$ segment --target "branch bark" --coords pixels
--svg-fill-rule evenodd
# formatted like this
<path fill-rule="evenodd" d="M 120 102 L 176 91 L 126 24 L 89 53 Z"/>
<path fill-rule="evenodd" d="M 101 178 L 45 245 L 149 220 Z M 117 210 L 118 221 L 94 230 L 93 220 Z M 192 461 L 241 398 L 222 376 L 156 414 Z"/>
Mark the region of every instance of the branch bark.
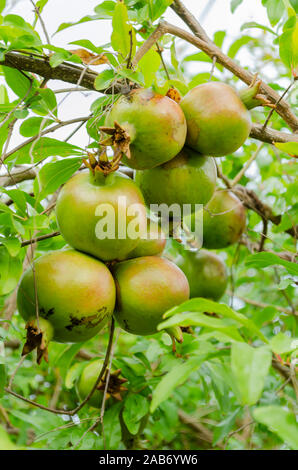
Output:
<path fill-rule="evenodd" d="M 279 225 L 282 219 L 282 215 L 275 215 L 270 207 L 259 199 L 255 192 L 244 187 L 240 185 L 236 185 L 232 190 L 239 198 L 246 207 L 250 209 L 255 211 L 261 218 L 271 222 L 275 225 Z M 286 231 L 284 231 L 293 237 L 297 239 L 298 230 L 298 226 L 294 226 Z"/>
<path fill-rule="evenodd" d="M 10 172 L 10 174 L 6 175 L 0 176 L 0 186 L 4 187 L 13 186 L 23 181 L 27 180 L 31 180 L 35 178 L 36 176 L 36 172 L 34 168 L 19 167 L 14 171 Z"/>

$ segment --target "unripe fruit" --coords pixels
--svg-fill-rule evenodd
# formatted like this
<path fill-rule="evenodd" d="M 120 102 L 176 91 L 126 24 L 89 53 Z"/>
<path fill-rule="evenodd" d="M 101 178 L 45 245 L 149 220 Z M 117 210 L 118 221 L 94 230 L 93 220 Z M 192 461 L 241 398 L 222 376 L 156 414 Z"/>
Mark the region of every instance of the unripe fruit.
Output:
<path fill-rule="evenodd" d="M 173 263 L 163 258 L 152 256 L 133 259 L 121 262 L 115 265 L 112 269 L 116 285 L 117 299 L 117 305 L 115 313 L 115 317 L 123 329 L 131 333 L 138 335 L 149 335 L 157 333 L 157 326 L 162 320 L 162 316 L 167 310 L 189 299 L 189 287 L 187 279 L 182 271 Z"/>
<path fill-rule="evenodd" d="M 98 378 L 103 366 L 103 360 L 98 359 L 86 364 L 81 373 L 76 385 L 76 391 L 81 401 L 83 401 L 89 394 L 92 390 Z M 110 376 L 106 395 L 106 399 L 112 397 L 118 400 L 122 400 L 121 394 L 128 389 L 123 384 L 128 381 L 120 377 L 120 369 L 116 371 L 112 369 Z M 88 401 L 88 404 L 96 408 L 101 408 L 107 379 L 107 369 L 104 376 L 100 381 L 91 397 Z"/>
<path fill-rule="evenodd" d="M 50 252 L 37 259 L 34 263 L 34 270 L 30 267 L 22 277 L 18 290 L 17 301 L 19 313 L 27 322 L 28 334 L 32 336 L 38 335 L 39 327 L 42 334 L 41 343 L 41 349 L 46 350 L 48 342 L 52 339 L 59 342 L 80 342 L 85 341 L 97 334 L 106 324 L 111 317 L 115 306 L 115 286 L 113 278 L 107 267 L 98 260 L 74 250 Z M 39 320 L 36 319 L 35 285 L 38 304 Z M 30 353 L 30 337 L 26 348 L 23 353 Z"/>
<path fill-rule="evenodd" d="M 213 158 L 209 157 L 205 157 L 185 146 L 182 151 L 172 160 L 158 167 L 148 170 L 136 172 L 135 180 L 143 194 L 147 205 L 164 203 L 168 205 L 177 204 L 181 207 L 185 204 L 191 204 L 191 210 L 195 211 L 195 204 L 206 204 L 211 198 L 215 190 L 217 174 L 215 162 Z"/>
<path fill-rule="evenodd" d="M 105 176 L 96 170 L 94 177 L 90 171 L 78 173 L 69 180 L 61 190 L 57 201 L 56 210 L 57 220 L 62 236 L 72 247 L 106 261 L 123 258 L 136 247 L 141 237 L 146 232 L 146 210 L 141 192 L 131 179 L 120 173 L 112 173 Z"/>
<path fill-rule="evenodd" d="M 222 156 L 235 152 L 245 141 L 249 135 L 251 130 L 251 120 L 249 112 L 234 89 L 225 83 L 212 82 L 210 83 L 202 84 L 192 89 L 185 95 L 180 104 L 187 121 L 187 133 L 186 144 L 195 150 L 205 155 Z"/>
<path fill-rule="evenodd" d="M 227 190 L 217 190 L 212 198 L 204 208 L 184 218 L 183 222 L 186 227 L 194 232 L 196 227 L 196 223 L 200 224 L 202 220 L 203 236 L 203 241 L 199 233 L 198 242 L 202 243 L 203 247 L 210 249 L 218 249 L 225 248 L 237 242 L 241 236 L 245 229 L 246 223 L 246 214 L 244 206 L 238 198 L 231 192 Z"/>
<path fill-rule="evenodd" d="M 226 290 L 228 279 L 225 265 L 221 258 L 214 253 L 201 249 L 203 250 L 197 251 L 184 250 L 180 252 L 173 261 L 180 267 L 185 274 L 188 280 L 190 288 L 190 298 L 200 297 L 212 299 L 216 301 L 220 299 Z"/>
<path fill-rule="evenodd" d="M 152 168 L 165 162 L 171 159 L 177 155 L 184 145 L 186 136 L 186 122 L 185 117 L 180 107 L 176 102 L 165 96 L 157 94 L 150 89 L 139 89 L 131 91 L 129 95 L 123 96 L 115 103 L 107 117 L 106 126 L 114 126 L 115 121 L 120 127 L 126 131 L 130 148 L 130 159 L 125 156 L 121 159 L 127 166 L 137 169 L 145 169 Z"/>
<path fill-rule="evenodd" d="M 147 219 L 147 231 L 140 241 L 135 249 L 130 253 L 129 252 L 128 258 L 134 258 L 146 256 L 153 256 L 160 255 L 163 251 L 165 247 L 166 243 L 166 238 L 165 234 L 161 228 L 158 223 L 150 219 Z"/>
<path fill-rule="evenodd" d="M 99 359 L 86 365 L 83 369 L 79 379 L 76 385 L 76 390 L 79 397 L 82 402 L 88 395 L 90 393 L 96 382 L 103 365 L 103 361 Z M 87 403 L 96 408 L 101 408 L 103 396 L 103 390 L 96 390 L 91 397 Z M 99 388 L 102 384 L 102 380 L 99 384 Z"/>
<path fill-rule="evenodd" d="M 224 190 L 216 192 L 206 207 L 203 214 L 203 246 L 207 248 L 216 249 L 224 248 L 237 242 L 245 229 L 246 223 L 246 215 L 244 206 L 238 198 L 231 192 Z"/>

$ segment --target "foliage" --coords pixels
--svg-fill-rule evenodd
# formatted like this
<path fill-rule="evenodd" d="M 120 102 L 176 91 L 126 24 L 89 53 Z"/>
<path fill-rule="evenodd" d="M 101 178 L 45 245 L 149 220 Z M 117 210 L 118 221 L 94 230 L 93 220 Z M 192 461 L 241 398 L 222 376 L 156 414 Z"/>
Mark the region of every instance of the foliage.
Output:
<path fill-rule="evenodd" d="M 241 242 L 218 252 L 228 266 L 230 277 L 229 289 L 220 303 L 196 298 L 166 313 L 160 327 L 192 324 L 192 330 L 173 354 L 170 338 L 162 331 L 151 337 L 137 337 L 121 331 L 114 353 L 113 364 L 129 382 L 122 402 L 107 400 L 102 426 L 98 424 L 95 432 L 84 434 L 98 418 L 98 411 L 86 404 L 75 416 L 51 413 L 12 396 L 5 389 L 19 362 L 24 335 L 24 322 L 15 310 L 14 292 L 31 251 L 31 238 L 42 237 L 35 249 L 35 256 L 64 247 L 65 242 L 57 234 L 57 223 L 52 210 L 56 192 L 81 166 L 89 152 L 100 147 L 95 125 L 102 125 L 106 111 L 129 83 L 151 87 L 164 95 L 172 85 L 184 96 L 190 88 L 210 80 L 221 80 L 241 90 L 238 78 L 217 62 L 211 75 L 212 58 L 168 33 L 159 40 L 160 50 L 151 48 L 133 70 L 130 66 L 135 53 L 154 30 L 173 2 L 169 0 L 119 0 L 103 1 L 88 15 L 76 21 L 59 24 L 53 42 L 61 31 L 71 27 L 74 40 L 64 48 L 53 46 L 36 31 L 40 13 L 45 21 L 52 2 L 38 1 L 39 14 L 34 13 L 31 25 L 14 13 L 6 14 L 5 2 L 1 2 L 0 61 L 13 51 L 41 58 L 46 54 L 53 70 L 65 63 L 86 69 L 90 60 L 101 60 L 96 72 L 94 99 L 88 117 L 74 114 L 70 124 L 85 125 L 89 138 L 79 146 L 72 143 L 72 135 L 65 141 L 47 134 L 69 124 L 60 120 L 61 109 L 52 83 L 30 72 L 1 65 L 0 111 L 1 185 L 0 215 L 0 421 L 3 426 L 16 428 L 19 432 L 12 438 L 18 447 L 61 449 L 125 449 L 122 433 L 123 421 L 129 434 L 142 441 L 140 445 L 148 449 L 199 449 L 204 448 L 251 449 L 298 449 L 298 429 L 296 421 L 298 384 L 294 369 L 297 364 L 297 265 L 295 261 L 295 239 L 288 231 L 298 223 L 297 172 L 297 141 L 264 145 L 238 183 L 252 191 L 280 217 L 277 223 L 265 222 L 257 211 L 247 210 L 248 225 Z M 241 36 L 229 39 L 226 31 L 217 31 L 214 36 L 215 44 L 239 64 L 253 63 L 252 73 L 259 72 L 261 79 L 281 95 L 298 75 L 298 2 L 288 0 L 261 0 L 259 8 L 267 8 L 268 22 L 264 25 L 253 22 L 243 24 Z M 14 391 L 44 406 L 68 410 L 75 408 L 78 399 L 73 385 L 81 369 L 78 365 L 69 376 L 70 365 L 83 363 L 84 358 L 104 357 L 108 339 L 108 331 L 104 334 L 80 345 L 52 343 L 49 350 L 49 363 L 35 364 L 34 354 L 27 355 L 14 379 Z M 231 182 L 258 148 L 256 140 L 249 138 L 236 154 L 221 158 L 219 165 L 222 172 Z M 76 25 L 95 21 L 99 28 L 103 19 L 111 22 L 113 30 L 109 43 L 99 45 L 77 36 Z M 291 132 L 279 113 L 273 112 L 269 124 L 274 130 Z M 251 110 L 253 122 L 263 124 L 270 111 L 265 106 Z M 298 106 L 297 89 L 294 84 L 286 96 L 290 109 Z M 234 14 L 249 0 L 231 0 L 231 9 Z M 193 417 L 207 433 L 195 431 L 185 416 Z M 73 50 L 73 43 L 89 52 L 85 56 Z M 116 91 L 106 95 L 97 93 L 114 87 Z M 14 146 L 16 135 L 22 143 Z"/>

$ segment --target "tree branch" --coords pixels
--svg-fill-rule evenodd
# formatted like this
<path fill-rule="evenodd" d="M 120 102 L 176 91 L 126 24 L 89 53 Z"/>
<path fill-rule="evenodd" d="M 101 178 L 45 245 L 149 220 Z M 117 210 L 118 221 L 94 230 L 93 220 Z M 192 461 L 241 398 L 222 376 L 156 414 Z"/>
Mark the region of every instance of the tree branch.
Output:
<path fill-rule="evenodd" d="M 282 215 L 275 215 L 270 207 L 259 199 L 255 192 L 244 187 L 240 185 L 238 185 L 234 188 L 232 190 L 239 198 L 246 207 L 250 209 L 255 211 L 261 218 L 271 222 L 275 225 L 279 225 L 282 219 Z M 298 226 L 294 226 L 286 231 L 284 231 L 293 237 L 297 239 L 298 230 Z"/>
<path fill-rule="evenodd" d="M 269 128 L 264 129 L 262 125 L 258 124 L 254 124 L 251 131 L 250 136 L 255 139 L 271 144 L 277 142 L 285 143 L 288 142 L 298 142 L 298 134 L 292 134 L 274 130 Z"/>
<path fill-rule="evenodd" d="M 84 68 L 76 65 L 64 62 L 56 67 L 55 68 L 51 67 L 48 58 L 32 56 L 9 51 L 5 55 L 4 61 L 0 61 L 0 65 L 2 65 L 37 74 L 47 79 L 54 79 L 59 80 L 77 85 L 78 81 L 79 81 Z M 94 83 L 95 79 L 98 74 L 95 72 L 87 69 L 81 81 L 80 85 L 88 89 L 94 89 Z"/>
<path fill-rule="evenodd" d="M 0 186 L 3 187 L 13 186 L 23 181 L 27 180 L 31 180 L 35 178 L 36 177 L 36 173 L 34 168 L 30 168 L 20 167 L 22 168 L 17 168 L 17 171 L 14 171 L 9 174 L 1 176 L 0 177 Z"/>
<path fill-rule="evenodd" d="M 90 114 L 89 116 L 71 119 L 71 120 L 59 122 L 59 123 L 45 129 L 38 134 L 29 138 L 10 151 L 6 153 L 5 157 L 3 157 L 3 161 L 25 146 L 33 142 L 43 136 L 47 134 L 55 131 L 65 126 L 79 122 L 84 122 L 88 121 L 89 118 L 90 120 Z"/>
<path fill-rule="evenodd" d="M 49 63 L 48 58 L 38 57 L 12 52 L 7 52 L 4 60 L 0 62 L 0 65 L 4 65 L 21 70 L 35 73 L 47 79 L 54 79 L 61 80 L 68 83 L 72 83 L 76 84 L 80 78 L 84 69 L 74 64 L 63 63 L 53 69 Z M 298 136 L 289 133 L 281 132 L 270 129 L 263 129 L 262 125 L 256 124 L 252 126 L 251 137 L 268 143 L 279 142 L 284 142 L 298 141 Z M 157 27 L 156 34 L 154 33 L 137 52 L 133 60 L 134 66 L 149 49 L 153 46 L 157 39 L 167 32 L 163 23 Z M 86 70 L 81 82 L 83 89 L 95 90 L 94 86 L 94 82 L 98 74 L 90 70 Z M 109 89 L 100 91 L 103 93 L 109 94 L 112 90 Z M 188 33 L 184 32 L 186 34 L 197 41 L 198 40 Z M 117 93 L 117 85 L 113 90 Z M 215 56 L 212 51 L 212 58 Z M 251 83 L 248 79 L 247 83 Z M 81 91 L 81 86 L 78 90 Z"/>
<path fill-rule="evenodd" d="M 180 0 L 175 0 L 171 6 L 171 7 L 181 18 L 194 34 L 196 37 L 197 41 L 194 40 L 192 35 L 168 23 L 165 23 L 168 33 L 173 34 L 191 43 L 206 53 L 212 60 L 215 55 L 218 62 L 248 85 L 251 84 L 254 75 L 240 66 L 233 60 L 222 52 L 209 38 L 200 24 Z M 292 111 L 290 106 L 285 100 L 281 100 L 279 94 L 268 85 L 262 81 L 260 88 L 260 92 L 265 95 L 273 104 L 277 104 L 276 111 L 287 123 L 293 131 L 298 131 L 298 119 Z"/>
<path fill-rule="evenodd" d="M 174 0 L 172 4 L 171 3 L 171 7 L 174 11 L 183 21 L 191 30 L 194 34 L 196 36 L 206 42 L 212 42 L 210 38 L 208 36 L 206 32 L 200 24 L 196 19 L 194 15 L 186 8 L 180 0 Z"/>

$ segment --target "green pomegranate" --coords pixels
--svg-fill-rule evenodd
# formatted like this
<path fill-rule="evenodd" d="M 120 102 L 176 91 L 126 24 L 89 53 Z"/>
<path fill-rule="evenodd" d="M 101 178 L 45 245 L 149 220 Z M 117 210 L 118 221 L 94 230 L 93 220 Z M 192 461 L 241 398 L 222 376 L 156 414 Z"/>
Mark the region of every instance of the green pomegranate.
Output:
<path fill-rule="evenodd" d="M 143 194 L 147 205 L 164 203 L 168 205 L 177 204 L 182 207 L 185 204 L 190 204 L 193 212 L 195 209 L 195 204 L 206 204 L 211 198 L 215 190 L 217 174 L 215 162 L 213 158 L 209 157 L 204 157 L 191 149 L 184 146 L 184 149 L 172 160 L 162 165 L 152 169 L 136 172 L 135 180 Z"/>
<path fill-rule="evenodd" d="M 162 316 L 167 310 L 189 299 L 189 287 L 187 279 L 183 272 L 173 263 L 163 258 L 156 256 L 147 256 L 124 261 L 115 265 L 112 270 L 116 285 L 117 299 L 117 304 L 115 312 L 115 316 L 121 327 L 128 332 L 138 335 L 150 335 L 157 333 L 157 326 L 162 320 Z"/>
<path fill-rule="evenodd" d="M 186 118 L 187 124 L 187 133 L 186 144 L 195 150 L 205 155 L 222 156 L 235 152 L 243 144 L 250 134 L 251 128 L 251 120 L 249 112 L 234 89 L 225 83 L 213 82 L 202 84 L 192 89 L 185 95 L 180 104 Z"/>
<path fill-rule="evenodd" d="M 61 190 L 56 204 L 56 214 L 59 227 L 64 238 L 73 248 L 92 255 L 102 260 L 107 261 L 125 258 L 137 245 L 141 237 L 146 232 L 146 210 L 141 192 L 134 182 L 126 176 L 118 172 L 111 173 L 106 176 L 97 170 L 94 175 L 88 171 L 83 171 L 72 177 Z"/>
<path fill-rule="evenodd" d="M 126 153 L 122 160 L 127 166 L 137 169 L 145 169 L 152 168 L 165 162 L 171 159 L 177 155 L 184 145 L 186 137 L 187 130 L 185 117 L 180 107 L 177 103 L 166 96 L 161 95 L 154 92 L 150 89 L 138 89 L 130 92 L 130 94 L 123 96 L 115 103 L 107 117 L 106 126 L 114 126 L 115 123 L 119 124 L 124 132 L 115 131 L 112 139 L 112 144 L 118 144 L 122 150 Z M 113 134 L 113 129 L 102 128 L 110 134 Z"/>
<path fill-rule="evenodd" d="M 128 258 L 135 258 L 139 257 L 148 256 L 160 255 L 163 251 L 165 247 L 166 243 L 166 236 L 164 232 L 158 223 L 148 218 L 147 221 L 147 230 L 145 234 L 139 242 L 136 248 L 130 253 L 129 252 Z"/>
<path fill-rule="evenodd" d="M 76 390 L 79 397 L 82 402 L 85 399 L 91 391 L 96 382 L 103 365 L 103 361 L 100 359 L 91 362 L 86 365 L 83 369 L 79 378 L 76 385 Z M 100 381 L 99 385 L 87 403 L 96 408 L 101 408 L 102 404 L 103 394 L 102 386 L 104 385 L 103 381 Z"/>
<path fill-rule="evenodd" d="M 83 401 L 89 394 L 93 388 L 97 380 L 103 365 L 103 360 L 99 359 L 94 360 L 94 361 L 87 363 L 81 372 L 80 376 L 76 384 L 76 391 L 81 401 Z M 120 369 L 116 371 L 112 369 L 110 374 L 106 397 L 107 400 L 111 397 L 121 401 L 121 394 L 127 390 L 123 385 L 127 380 L 120 377 Z M 106 384 L 107 374 L 107 370 L 103 378 L 99 383 L 96 390 L 88 401 L 88 403 L 95 408 L 101 408 Z M 74 367 L 78 366 L 76 363 Z"/>
<path fill-rule="evenodd" d="M 226 290 L 228 280 L 226 266 L 219 256 L 206 250 L 203 249 L 199 251 L 182 250 L 184 252 L 180 252 L 173 261 L 178 265 L 185 274 L 188 280 L 190 288 L 190 298 L 199 297 L 208 298 L 216 301 L 220 299 Z"/>
<path fill-rule="evenodd" d="M 186 226 L 194 230 L 196 218 L 201 218 L 203 213 L 203 247 L 210 249 L 219 249 L 224 248 L 237 242 L 245 229 L 246 223 L 246 216 L 245 209 L 241 202 L 232 192 L 225 190 L 218 190 L 203 210 L 192 214 L 184 219 Z"/>
<path fill-rule="evenodd" d="M 206 207 L 203 214 L 203 246 L 206 248 L 217 249 L 224 248 L 237 242 L 245 229 L 246 223 L 246 216 L 245 209 L 240 200 L 231 192 L 224 190 L 220 191 L 217 191 Z"/>
<path fill-rule="evenodd" d="M 72 250 L 62 250 L 48 253 L 37 259 L 34 263 L 34 271 L 31 266 L 23 275 L 18 289 L 17 300 L 19 312 L 27 323 L 28 340 L 23 353 L 29 353 L 34 347 L 34 340 L 39 339 L 40 359 L 47 346 L 48 342 L 52 339 L 59 342 L 80 342 L 88 340 L 101 330 L 112 316 L 115 304 L 115 283 L 109 270 L 102 262 L 82 253 Z M 36 295 L 38 302 L 39 321 L 36 318 Z M 38 335 L 40 330 L 42 337 Z"/>

